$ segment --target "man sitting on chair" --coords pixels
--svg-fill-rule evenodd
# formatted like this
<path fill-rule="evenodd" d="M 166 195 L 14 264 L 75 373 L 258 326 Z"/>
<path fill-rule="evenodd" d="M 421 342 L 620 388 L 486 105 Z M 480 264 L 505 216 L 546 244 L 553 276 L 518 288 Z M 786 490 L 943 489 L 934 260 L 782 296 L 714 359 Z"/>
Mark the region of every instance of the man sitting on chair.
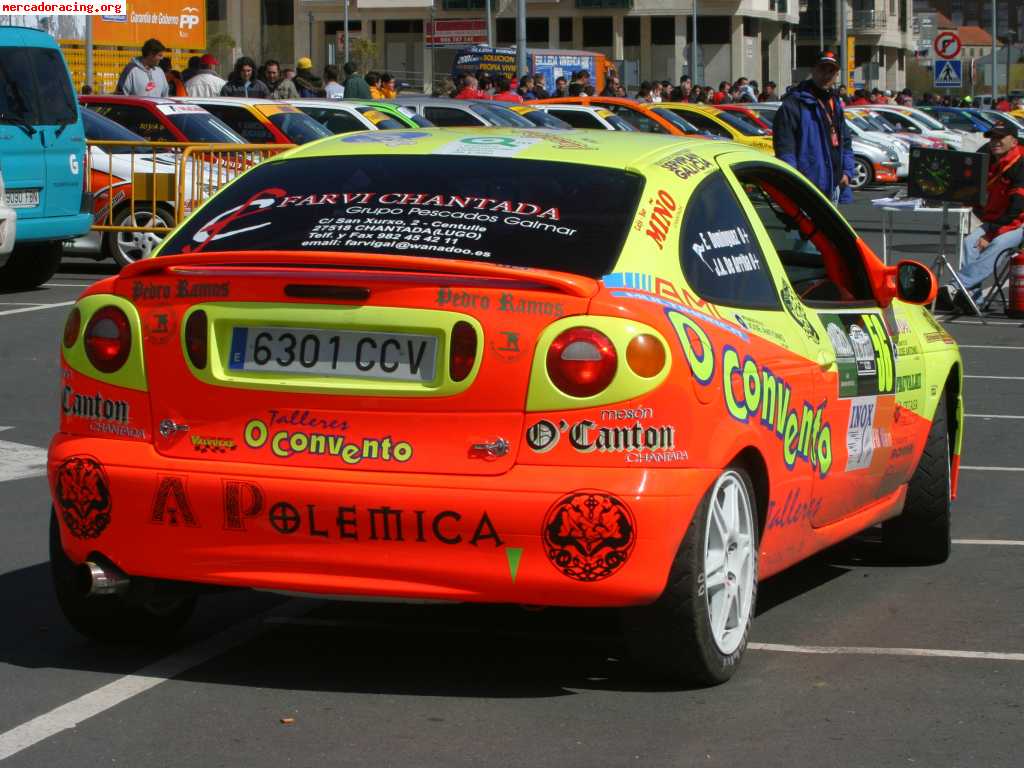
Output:
<path fill-rule="evenodd" d="M 964 240 L 959 277 L 976 302 L 981 298 L 981 287 L 985 279 L 992 275 L 996 257 L 1005 250 L 1018 248 L 1024 239 L 1024 148 L 1021 144 L 1023 137 L 1019 128 L 1007 121 L 997 120 L 984 135 L 989 138 L 988 149 L 992 156 L 987 180 L 988 198 L 984 208 L 975 208 L 975 214 L 982 222 L 981 226 L 972 231 Z M 936 306 L 941 309 L 953 309 L 958 303 L 960 309 L 968 309 L 966 301 L 957 296 L 958 286 L 949 283 L 940 291 Z"/>

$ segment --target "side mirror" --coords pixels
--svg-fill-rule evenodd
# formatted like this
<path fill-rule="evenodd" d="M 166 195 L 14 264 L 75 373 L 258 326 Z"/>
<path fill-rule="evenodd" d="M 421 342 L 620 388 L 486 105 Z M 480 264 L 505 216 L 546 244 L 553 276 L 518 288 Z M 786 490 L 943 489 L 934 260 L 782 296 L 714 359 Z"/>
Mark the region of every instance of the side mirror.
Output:
<path fill-rule="evenodd" d="M 904 260 L 897 264 L 897 297 L 906 302 L 916 304 L 929 304 L 934 300 L 937 292 L 937 282 L 932 271 L 922 264 L 912 260 Z"/>

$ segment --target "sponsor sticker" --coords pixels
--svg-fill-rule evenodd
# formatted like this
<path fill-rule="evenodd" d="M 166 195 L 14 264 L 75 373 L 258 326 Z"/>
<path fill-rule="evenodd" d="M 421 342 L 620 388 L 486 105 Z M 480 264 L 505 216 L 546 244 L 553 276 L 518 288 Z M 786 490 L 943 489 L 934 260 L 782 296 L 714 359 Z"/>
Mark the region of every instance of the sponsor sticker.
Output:
<path fill-rule="evenodd" d="M 597 582 L 611 577 L 627 563 L 635 547 L 637 535 L 635 518 L 624 502 L 614 496 L 598 491 L 580 490 L 559 499 L 547 512 L 541 531 L 546 556 L 555 569 L 570 579 L 583 582 Z"/>
<path fill-rule="evenodd" d="M 111 522 L 111 500 L 109 483 L 103 467 L 96 459 L 88 456 L 73 456 L 64 461 L 57 470 L 55 478 L 55 494 L 62 520 L 70 533 L 78 539 L 91 539 L 99 537 Z"/>
<path fill-rule="evenodd" d="M 867 468 L 871 463 L 875 446 L 874 424 L 877 405 L 877 398 L 873 396 L 852 398 L 846 437 L 848 456 L 846 467 L 846 471 L 851 471 Z"/>
<path fill-rule="evenodd" d="M 462 137 L 446 144 L 433 151 L 433 154 L 450 155 L 463 155 L 493 157 L 512 157 L 542 141 L 535 137 L 481 136 Z"/>

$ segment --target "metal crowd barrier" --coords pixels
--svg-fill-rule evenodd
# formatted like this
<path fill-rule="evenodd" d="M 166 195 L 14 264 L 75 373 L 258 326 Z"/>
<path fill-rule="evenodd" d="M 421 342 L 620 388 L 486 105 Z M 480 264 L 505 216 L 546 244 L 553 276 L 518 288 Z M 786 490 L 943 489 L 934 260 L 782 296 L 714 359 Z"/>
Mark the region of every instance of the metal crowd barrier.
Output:
<path fill-rule="evenodd" d="M 94 220 L 92 230 L 104 232 L 147 232 L 163 235 L 170 232 L 204 201 L 237 176 L 263 160 L 290 149 L 292 145 L 268 144 L 239 144 L 87 140 L 85 185 L 87 192 L 92 196 Z"/>

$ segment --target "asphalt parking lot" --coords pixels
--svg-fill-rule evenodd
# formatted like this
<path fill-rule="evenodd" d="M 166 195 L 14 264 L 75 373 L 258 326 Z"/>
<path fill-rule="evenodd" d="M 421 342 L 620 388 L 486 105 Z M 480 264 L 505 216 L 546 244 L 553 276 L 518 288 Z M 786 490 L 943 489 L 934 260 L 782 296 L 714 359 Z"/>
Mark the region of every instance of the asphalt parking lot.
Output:
<path fill-rule="evenodd" d="M 953 556 L 942 566 L 907 569 L 886 564 L 872 531 L 762 584 L 750 650 L 736 676 L 726 685 L 703 691 L 652 687 L 630 673 L 612 613 L 308 600 L 267 593 L 227 592 L 206 598 L 184 633 L 165 647 L 143 651 L 94 645 L 74 633 L 60 615 L 52 593 L 47 562 L 48 495 L 44 476 L 45 447 L 57 424 L 58 380 L 57 341 L 68 307 L 86 284 L 113 272 L 113 265 L 75 259 L 39 291 L 0 294 L 0 594 L 7 629 L 0 636 L 0 756 L 10 766 L 492 766 L 1019 766 L 1024 707 L 1024 458 L 1013 448 L 1024 422 L 1024 334 L 1020 320 L 994 319 L 986 326 L 965 317 L 946 324 L 961 346 L 966 372 L 966 429 L 959 497 L 954 507 Z M 880 243 L 879 221 L 863 194 L 847 214 L 872 245 Z M 935 221 L 915 221 L 904 226 L 922 256 L 936 252 Z"/>

